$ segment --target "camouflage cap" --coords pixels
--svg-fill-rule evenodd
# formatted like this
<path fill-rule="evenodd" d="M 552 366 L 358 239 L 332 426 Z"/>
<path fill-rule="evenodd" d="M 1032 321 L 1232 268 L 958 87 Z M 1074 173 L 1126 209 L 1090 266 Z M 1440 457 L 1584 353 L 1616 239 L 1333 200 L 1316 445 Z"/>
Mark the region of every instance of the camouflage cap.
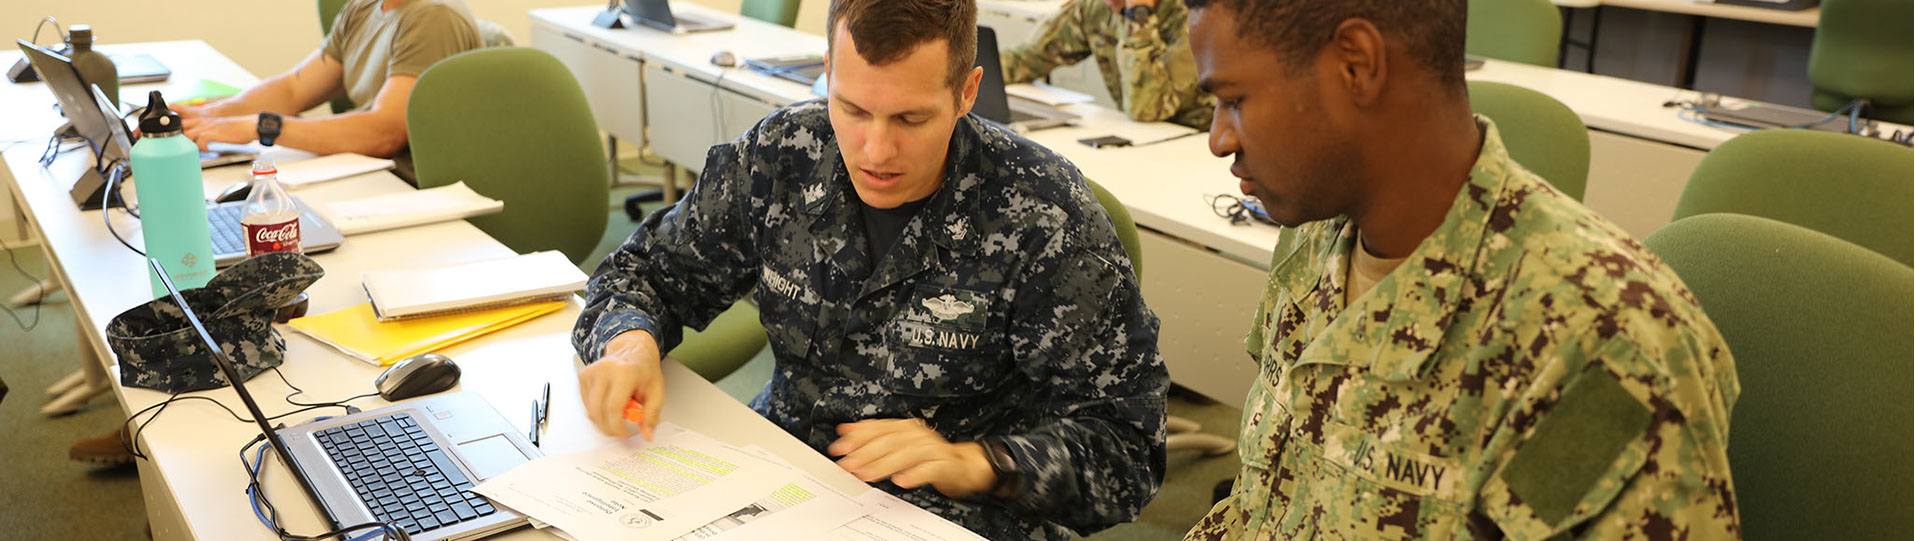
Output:
<path fill-rule="evenodd" d="M 270 253 L 250 258 L 218 274 L 205 286 L 180 292 L 244 379 L 282 363 L 285 341 L 271 326 L 276 310 L 325 275 L 323 269 L 309 257 L 294 253 Z M 165 296 L 124 311 L 110 321 L 106 330 L 108 344 L 121 364 L 121 384 L 173 393 L 219 388 L 229 383 L 213 361 L 212 352 L 204 345 L 171 296 Z"/>

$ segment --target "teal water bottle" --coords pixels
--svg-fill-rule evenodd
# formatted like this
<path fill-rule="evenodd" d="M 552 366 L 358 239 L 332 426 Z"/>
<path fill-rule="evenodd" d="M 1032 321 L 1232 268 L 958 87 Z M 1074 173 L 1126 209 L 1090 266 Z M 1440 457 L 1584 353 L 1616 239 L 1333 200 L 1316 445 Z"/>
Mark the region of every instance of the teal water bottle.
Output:
<path fill-rule="evenodd" d="M 158 259 L 176 285 L 182 289 L 205 286 L 215 274 L 215 262 L 212 252 L 197 145 L 183 135 L 180 116 L 169 110 L 159 90 L 149 93 L 149 102 L 140 119 L 141 140 L 132 148 L 130 157 L 147 256 Z M 155 298 L 168 293 L 157 277 L 149 275 Z"/>

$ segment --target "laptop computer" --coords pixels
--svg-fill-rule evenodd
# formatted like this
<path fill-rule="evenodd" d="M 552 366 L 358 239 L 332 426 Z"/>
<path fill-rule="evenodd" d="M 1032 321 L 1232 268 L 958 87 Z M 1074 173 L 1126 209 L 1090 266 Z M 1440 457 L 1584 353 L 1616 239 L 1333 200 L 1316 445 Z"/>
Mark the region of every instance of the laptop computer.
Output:
<path fill-rule="evenodd" d="M 87 86 L 73 67 L 69 58 L 23 40 L 15 40 L 35 70 L 46 83 L 55 96 L 62 113 L 69 121 L 69 125 L 55 132 L 79 136 L 85 139 L 98 153 L 110 137 L 108 120 L 120 124 L 122 110 L 111 100 L 98 101 L 89 99 Z M 205 168 L 251 161 L 258 154 L 243 147 L 227 145 L 220 149 L 200 152 L 201 167 Z"/>
<path fill-rule="evenodd" d="M 206 210 L 216 268 L 229 266 L 245 259 L 248 254 L 240 220 L 243 216 L 243 200 L 225 203 L 209 203 Z M 301 212 L 300 225 L 302 251 L 309 254 L 330 251 L 343 243 L 344 234 L 299 198 L 293 197 Z M 104 161 L 129 164 L 131 142 L 128 128 L 119 118 L 109 116 L 104 119 L 108 133 L 101 150 Z M 111 107 L 111 101 L 98 86 L 92 86 L 93 99 L 103 111 Z M 130 166 L 120 167 L 110 174 L 131 174 Z M 117 181 L 125 179 L 121 176 L 114 184 L 125 186 Z"/>
<path fill-rule="evenodd" d="M 707 19 L 695 16 L 675 16 L 670 7 L 668 0 L 625 0 L 625 9 L 633 18 L 635 22 L 676 34 L 724 30 L 732 28 L 736 25 L 729 21 Z"/>
<path fill-rule="evenodd" d="M 543 454 L 476 393 L 462 392 L 437 395 L 392 406 L 274 430 L 225 353 L 210 336 L 156 259 L 147 260 L 208 349 L 277 455 L 335 529 L 380 521 L 401 528 L 415 541 L 453 541 L 475 539 L 528 524 L 527 518 L 510 510 L 494 506 L 469 488 Z"/>
<path fill-rule="evenodd" d="M 1025 131 L 1037 130 L 1067 125 L 1077 120 L 1079 116 L 1042 103 L 1014 96 L 1007 96 L 995 32 L 991 27 L 979 26 L 978 30 L 976 66 L 983 68 L 982 79 L 973 111 L 981 117 Z"/>

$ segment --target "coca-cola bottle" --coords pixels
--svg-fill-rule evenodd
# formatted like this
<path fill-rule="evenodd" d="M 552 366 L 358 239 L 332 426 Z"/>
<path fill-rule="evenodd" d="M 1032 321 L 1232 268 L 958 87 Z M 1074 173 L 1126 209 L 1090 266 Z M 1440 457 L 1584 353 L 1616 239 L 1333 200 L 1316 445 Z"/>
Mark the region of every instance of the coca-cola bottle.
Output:
<path fill-rule="evenodd" d="M 290 196 L 276 179 L 276 168 L 272 160 L 258 159 L 253 164 L 250 193 L 242 210 L 241 220 L 248 247 L 248 257 L 273 252 L 301 252 L 301 241 L 299 223 L 300 211 Z"/>

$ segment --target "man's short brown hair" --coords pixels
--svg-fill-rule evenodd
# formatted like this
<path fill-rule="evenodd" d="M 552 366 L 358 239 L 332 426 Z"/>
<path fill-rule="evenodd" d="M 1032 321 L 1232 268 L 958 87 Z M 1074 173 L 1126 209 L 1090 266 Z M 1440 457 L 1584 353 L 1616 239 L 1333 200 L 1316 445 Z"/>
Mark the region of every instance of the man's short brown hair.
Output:
<path fill-rule="evenodd" d="M 937 40 L 945 41 L 949 55 L 945 84 L 955 92 L 961 92 L 975 63 L 976 51 L 976 0 L 832 0 L 828 12 L 828 46 L 835 47 L 835 37 L 840 20 L 844 22 L 856 45 L 856 51 L 865 61 L 875 65 L 883 65 L 900 60 L 920 45 Z"/>

